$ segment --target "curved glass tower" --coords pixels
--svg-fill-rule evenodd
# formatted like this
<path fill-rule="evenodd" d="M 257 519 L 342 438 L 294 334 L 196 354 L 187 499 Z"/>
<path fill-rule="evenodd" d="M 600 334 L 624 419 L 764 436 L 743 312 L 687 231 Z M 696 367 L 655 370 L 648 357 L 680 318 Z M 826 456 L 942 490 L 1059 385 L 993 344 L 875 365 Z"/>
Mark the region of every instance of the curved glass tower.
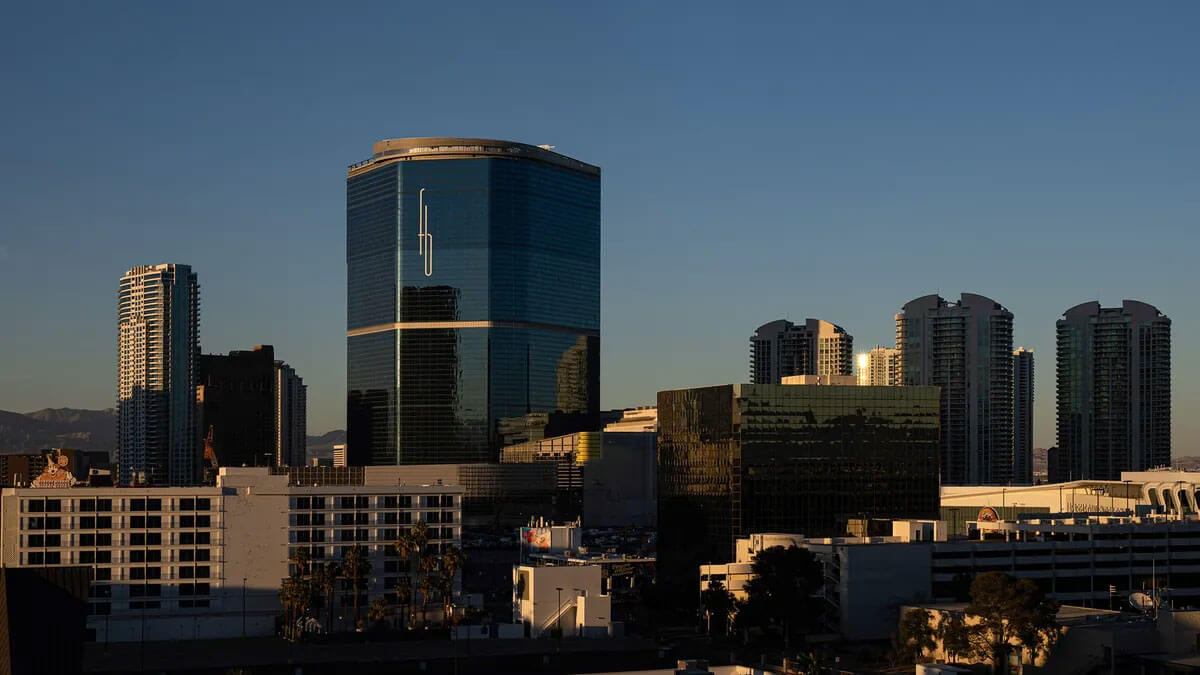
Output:
<path fill-rule="evenodd" d="M 371 158 L 350 167 L 347 182 L 348 347 L 348 460 L 352 465 L 374 465 L 497 461 L 499 447 L 548 435 L 592 428 L 598 423 L 599 389 L 600 247 L 600 169 L 540 147 L 504 141 L 468 138 L 408 138 L 379 141 Z"/>

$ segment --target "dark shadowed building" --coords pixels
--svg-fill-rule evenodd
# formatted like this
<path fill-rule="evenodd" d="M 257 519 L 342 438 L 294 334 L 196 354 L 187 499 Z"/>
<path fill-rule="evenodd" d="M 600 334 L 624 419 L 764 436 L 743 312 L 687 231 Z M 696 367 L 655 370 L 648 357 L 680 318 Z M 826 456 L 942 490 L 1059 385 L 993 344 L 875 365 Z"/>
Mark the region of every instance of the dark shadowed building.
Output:
<path fill-rule="evenodd" d="M 271 345 L 260 345 L 251 350 L 230 351 L 227 355 L 202 355 L 199 360 L 198 397 L 201 406 L 202 434 L 212 449 L 218 466 L 254 466 L 269 464 L 274 454 L 274 351 Z"/>
<path fill-rule="evenodd" d="M 1123 471 L 1140 471 L 1171 464 L 1171 320 L 1152 305 L 1126 299 L 1119 308 L 1102 308 L 1098 302 L 1086 302 L 1067 310 L 1057 324 L 1057 436 L 1062 480 L 1091 479 L 1119 480 Z"/>
<path fill-rule="evenodd" d="M 939 399 L 937 387 L 758 385 L 737 384 L 658 392 L 658 571 L 660 580 L 681 581 L 694 590 L 698 564 L 733 561 L 734 539 L 758 532 L 785 532 L 817 537 L 843 535 L 850 520 L 876 517 L 936 519 L 939 505 L 938 464 Z"/>
<path fill-rule="evenodd" d="M 92 570 L 87 566 L 59 567 L 0 568 L 0 632 L 3 636 L 0 646 L 0 675 L 22 675 L 34 673 L 49 675 L 74 675 L 83 671 L 83 645 L 87 638 L 88 593 Z"/>

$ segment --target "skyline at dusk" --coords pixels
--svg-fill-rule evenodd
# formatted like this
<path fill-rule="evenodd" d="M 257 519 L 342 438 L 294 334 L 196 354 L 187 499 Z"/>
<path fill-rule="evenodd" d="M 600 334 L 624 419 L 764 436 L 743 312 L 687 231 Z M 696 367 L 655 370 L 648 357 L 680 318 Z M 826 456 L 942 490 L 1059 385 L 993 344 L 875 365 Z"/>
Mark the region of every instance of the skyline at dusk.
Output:
<path fill-rule="evenodd" d="M 682 16 L 666 7 L 479 6 L 471 12 L 378 5 L 355 14 L 311 5 L 284 13 L 230 4 L 199 7 L 78 7 L 65 18 L 42 6 L 20 7 L 3 31 L 5 61 L 25 64 L 10 76 L 11 102 L 0 111 L 9 150 L 0 193 L 0 310 L 9 319 L 0 335 L 0 409 L 23 412 L 48 407 L 107 408 L 116 405 L 117 280 L 134 265 L 189 264 L 200 285 L 199 340 L 203 353 L 220 354 L 268 343 L 308 384 L 309 434 L 346 427 L 346 166 L 370 156 L 372 143 L 387 138 L 454 134 L 557 146 L 557 151 L 601 168 L 601 408 L 654 404 L 657 391 L 748 381 L 750 333 L 769 320 L 819 318 L 846 328 L 858 353 L 895 343 L 895 314 L 914 297 L 978 292 L 1013 313 L 1013 345 L 1035 350 L 1035 447 L 1055 444 L 1055 322 L 1068 308 L 1093 300 L 1111 308 L 1128 299 L 1152 304 L 1172 319 L 1173 456 L 1200 455 L 1200 315 L 1195 304 L 1198 196 L 1199 47 L 1191 36 L 1200 8 L 1180 2 L 1135 9 L 1112 3 L 990 6 L 793 8 L 748 17 L 701 3 Z M 440 52 L 446 30 L 455 31 L 454 52 Z M 71 52 L 45 48 L 70 39 Z"/>

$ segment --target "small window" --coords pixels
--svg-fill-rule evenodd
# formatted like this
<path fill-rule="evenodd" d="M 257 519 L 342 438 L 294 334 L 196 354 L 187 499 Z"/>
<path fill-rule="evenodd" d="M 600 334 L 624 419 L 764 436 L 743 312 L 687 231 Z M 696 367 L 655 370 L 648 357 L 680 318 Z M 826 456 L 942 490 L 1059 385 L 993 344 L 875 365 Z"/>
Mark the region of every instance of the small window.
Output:
<path fill-rule="evenodd" d="M 196 511 L 206 511 L 210 510 L 210 498 L 196 498 Z"/>
<path fill-rule="evenodd" d="M 179 503 L 179 510 L 187 511 L 191 511 L 195 510 L 195 498 L 182 498 Z"/>
<path fill-rule="evenodd" d="M 142 498 L 138 498 L 129 500 L 129 511 L 146 511 L 146 500 Z"/>
<path fill-rule="evenodd" d="M 97 499 L 96 504 L 96 512 L 112 512 L 112 499 Z"/>
<path fill-rule="evenodd" d="M 96 552 L 96 563 L 101 564 L 111 564 L 111 551 L 103 550 Z M 98 579 L 109 579 L 110 570 L 98 570 L 97 572 L 98 576 L 103 571 L 104 577 L 97 576 Z"/>
<path fill-rule="evenodd" d="M 311 508 L 311 499 L 308 497 L 297 497 L 296 500 L 296 504 L 295 508 L 300 509 L 304 509 L 306 510 Z"/>
<path fill-rule="evenodd" d="M 61 500 L 55 499 L 46 499 L 46 512 L 61 512 Z"/>
<path fill-rule="evenodd" d="M 325 498 L 322 496 L 312 497 L 312 508 L 315 510 L 321 510 L 326 508 L 325 503 Z"/>

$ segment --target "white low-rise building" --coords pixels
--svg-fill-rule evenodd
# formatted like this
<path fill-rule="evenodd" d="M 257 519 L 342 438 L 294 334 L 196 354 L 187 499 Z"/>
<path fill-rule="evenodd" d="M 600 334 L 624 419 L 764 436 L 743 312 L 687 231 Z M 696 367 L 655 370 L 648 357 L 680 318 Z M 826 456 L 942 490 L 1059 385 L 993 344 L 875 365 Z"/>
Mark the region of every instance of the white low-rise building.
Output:
<path fill-rule="evenodd" d="M 941 507 L 1011 508 L 1037 510 L 1043 509 L 1053 513 L 1105 513 L 1135 511 L 1140 506 L 1157 508 L 1167 513 L 1200 513 L 1200 472 L 1163 469 L 1149 471 L 1121 472 L 1121 480 L 1079 480 L 1061 483 L 1009 486 L 942 486 L 941 491 Z"/>
<path fill-rule="evenodd" d="M 607 637 L 612 635 L 611 597 L 602 592 L 602 569 L 597 565 L 545 566 L 530 566 L 520 565 L 513 568 L 513 622 L 525 625 L 527 637 L 537 638 L 561 629 L 562 636 Z"/>
<path fill-rule="evenodd" d="M 376 598 L 395 593 L 408 568 L 391 549 L 400 532 L 419 521 L 428 523 L 432 550 L 461 542 L 462 486 L 402 484 L 394 467 L 298 468 L 283 471 L 265 468 L 221 468 L 215 487 L 126 487 L 4 488 L 0 494 L 0 564 L 11 567 L 90 565 L 93 569 L 88 628 L 99 642 L 212 638 L 273 634 L 282 611 L 278 593 L 281 582 L 289 573 L 289 560 L 302 548 L 314 562 L 340 559 L 352 545 L 367 548 L 372 569 L 359 605 L 363 610 Z M 334 631 L 348 629 L 353 593 L 335 591 Z"/>

